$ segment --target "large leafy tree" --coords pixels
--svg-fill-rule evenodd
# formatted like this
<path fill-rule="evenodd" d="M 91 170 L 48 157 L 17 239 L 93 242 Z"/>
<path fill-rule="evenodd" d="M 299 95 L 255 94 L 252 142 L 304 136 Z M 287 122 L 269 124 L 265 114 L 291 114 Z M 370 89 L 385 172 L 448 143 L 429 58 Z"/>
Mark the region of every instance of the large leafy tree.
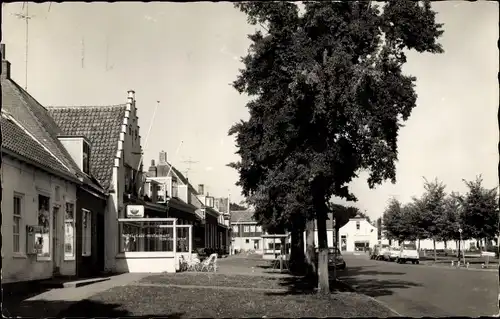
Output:
<path fill-rule="evenodd" d="M 305 2 L 304 13 L 300 15 L 297 4 L 288 2 L 247 2 L 235 4 L 247 16 L 250 24 L 261 24 L 263 30 L 249 36 L 252 42 L 248 55 L 242 59 L 245 65 L 234 84 L 235 89 L 252 97 L 248 105 L 250 119 L 235 125 L 229 133 L 237 135 L 237 144 L 241 161 L 233 165 L 239 172 L 244 194 L 266 208 L 260 211 L 271 220 L 301 220 L 316 219 L 318 224 L 319 264 L 319 292 L 330 293 L 328 284 L 326 220 L 329 209 L 328 202 L 333 195 L 355 201 L 347 186 L 361 169 L 369 172 L 368 184 L 371 188 L 387 179 L 396 182 L 395 162 L 397 158 L 397 137 L 401 122 L 407 120 L 416 102 L 414 87 L 415 77 L 403 75 L 402 66 L 406 61 L 406 50 L 436 53 L 443 51 L 436 39 L 442 34 L 441 25 L 435 23 L 435 15 L 428 2 L 400 1 L 388 1 L 383 8 L 365 1 Z M 291 192 L 288 196 L 280 194 L 274 205 L 270 203 L 280 188 L 282 192 Z"/>
<path fill-rule="evenodd" d="M 429 181 L 424 178 L 424 187 L 425 191 L 422 197 L 419 201 L 419 216 L 418 221 L 419 223 L 417 228 L 421 230 L 425 230 L 426 235 L 425 237 L 433 240 L 434 259 L 437 260 L 436 245 L 436 241 L 442 240 L 442 233 L 440 227 L 440 223 L 443 219 L 446 208 L 446 199 L 447 195 L 445 191 L 445 185 L 436 178 L 434 181 Z"/>
<path fill-rule="evenodd" d="M 406 220 L 408 224 L 407 227 L 409 237 L 413 240 L 418 240 L 418 246 L 420 250 L 420 241 L 429 237 L 425 222 L 425 217 L 422 213 L 425 209 L 425 204 L 423 200 L 414 196 L 411 201 L 405 205 L 407 214 L 408 214 Z"/>
<path fill-rule="evenodd" d="M 464 181 L 468 188 L 468 192 L 463 196 L 461 201 L 462 203 L 461 218 L 463 222 L 463 232 L 464 238 L 473 238 L 477 240 L 492 239 L 498 235 L 498 225 L 499 221 L 498 212 L 498 196 L 497 189 L 487 189 L 482 186 L 483 179 L 480 175 L 473 181 Z"/>
<path fill-rule="evenodd" d="M 446 247 L 447 241 L 454 240 L 460 240 L 460 236 L 459 229 L 463 227 L 463 224 L 461 220 L 461 212 L 460 195 L 453 192 L 445 198 L 444 209 L 442 216 L 437 218 L 436 225 L 439 231 L 437 236 L 444 241 Z"/>
<path fill-rule="evenodd" d="M 404 205 L 399 201 L 393 198 L 392 198 L 383 214 L 382 218 L 383 232 L 386 238 L 396 240 L 400 242 L 407 240 L 415 240 L 417 237 L 415 233 L 414 223 L 415 221 L 415 209 L 410 205 Z"/>

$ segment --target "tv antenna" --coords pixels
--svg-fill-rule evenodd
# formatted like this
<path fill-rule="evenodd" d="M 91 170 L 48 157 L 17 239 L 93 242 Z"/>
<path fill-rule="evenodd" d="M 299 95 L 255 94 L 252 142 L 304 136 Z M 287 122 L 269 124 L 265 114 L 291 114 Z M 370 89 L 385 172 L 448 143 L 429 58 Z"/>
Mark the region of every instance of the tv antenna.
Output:
<path fill-rule="evenodd" d="M 199 163 L 199 161 L 193 161 L 190 156 L 189 159 L 184 161 L 181 161 L 184 163 L 188 165 L 188 167 L 185 171 L 186 177 L 186 179 L 188 179 L 188 175 L 192 168 L 191 167 L 192 164 Z"/>
<path fill-rule="evenodd" d="M 23 2 L 22 6 L 22 10 L 24 10 L 24 13 L 16 13 L 12 15 L 16 16 L 18 19 L 25 20 L 26 27 L 25 28 L 25 90 L 27 90 L 28 86 L 28 57 L 29 35 L 29 20 L 34 17 L 34 15 L 30 16 L 29 13 L 29 2 Z"/>

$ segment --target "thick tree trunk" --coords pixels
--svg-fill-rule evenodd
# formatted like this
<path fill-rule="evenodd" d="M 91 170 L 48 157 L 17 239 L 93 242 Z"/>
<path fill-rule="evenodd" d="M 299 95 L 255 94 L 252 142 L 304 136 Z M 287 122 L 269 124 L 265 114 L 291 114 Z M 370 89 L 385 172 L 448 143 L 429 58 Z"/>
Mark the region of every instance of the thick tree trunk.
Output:
<path fill-rule="evenodd" d="M 291 233 L 291 238 L 290 267 L 290 271 L 295 274 L 299 274 L 303 271 L 305 263 L 304 243 L 303 232 L 300 230 L 293 229 Z"/>
<path fill-rule="evenodd" d="M 305 253 L 306 269 L 306 275 L 308 278 L 316 280 L 317 278 L 316 260 L 315 256 L 314 235 L 314 220 L 307 222 L 306 227 L 306 249 Z"/>
<path fill-rule="evenodd" d="M 437 240 L 433 239 L 433 243 L 434 257 L 434 261 L 437 262 L 437 256 L 436 245 L 436 241 Z"/>
<path fill-rule="evenodd" d="M 325 211 L 317 211 L 318 238 L 318 246 L 319 250 L 318 257 L 318 293 L 323 294 L 329 294 L 330 292 L 329 284 L 328 261 L 328 249 L 327 232 L 326 221 L 327 215 Z"/>
<path fill-rule="evenodd" d="M 420 239 L 418 239 L 418 250 L 420 253 Z"/>
<path fill-rule="evenodd" d="M 447 250 L 447 240 L 444 240 L 444 249 Z"/>

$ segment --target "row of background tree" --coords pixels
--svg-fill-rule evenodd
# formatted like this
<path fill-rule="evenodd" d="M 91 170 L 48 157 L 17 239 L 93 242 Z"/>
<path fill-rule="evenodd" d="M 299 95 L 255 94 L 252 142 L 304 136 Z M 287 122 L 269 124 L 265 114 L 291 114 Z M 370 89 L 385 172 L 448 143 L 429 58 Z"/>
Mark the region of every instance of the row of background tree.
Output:
<path fill-rule="evenodd" d="M 383 214 L 381 222 L 384 236 L 388 239 L 401 241 L 418 241 L 426 239 L 433 239 L 434 255 L 436 255 L 436 242 L 442 241 L 446 245 L 447 241 L 469 240 L 474 238 L 479 244 L 479 249 L 488 248 L 491 241 L 497 241 L 499 226 L 498 188 L 488 189 L 482 186 L 483 179 L 480 175 L 473 181 L 463 180 L 467 187 L 467 191 L 464 195 L 457 192 L 447 193 L 445 185 L 436 178 L 434 181 L 429 181 L 424 178 L 424 193 L 419 197 L 413 197 L 409 203 L 403 204 L 396 199 L 392 198 Z"/>

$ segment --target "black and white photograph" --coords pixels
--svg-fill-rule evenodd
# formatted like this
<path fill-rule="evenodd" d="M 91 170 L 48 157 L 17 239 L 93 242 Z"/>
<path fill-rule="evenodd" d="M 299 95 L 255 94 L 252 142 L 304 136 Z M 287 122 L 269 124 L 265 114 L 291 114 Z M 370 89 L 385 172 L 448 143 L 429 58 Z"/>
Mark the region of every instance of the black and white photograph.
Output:
<path fill-rule="evenodd" d="M 2 315 L 6 317 L 282 318 L 493 317 L 500 317 L 500 180 L 499 5 L 498 1 L 330 0 L 326 1 L 142 2 L 3 2 L 1 32 L 1 111 Z"/>

